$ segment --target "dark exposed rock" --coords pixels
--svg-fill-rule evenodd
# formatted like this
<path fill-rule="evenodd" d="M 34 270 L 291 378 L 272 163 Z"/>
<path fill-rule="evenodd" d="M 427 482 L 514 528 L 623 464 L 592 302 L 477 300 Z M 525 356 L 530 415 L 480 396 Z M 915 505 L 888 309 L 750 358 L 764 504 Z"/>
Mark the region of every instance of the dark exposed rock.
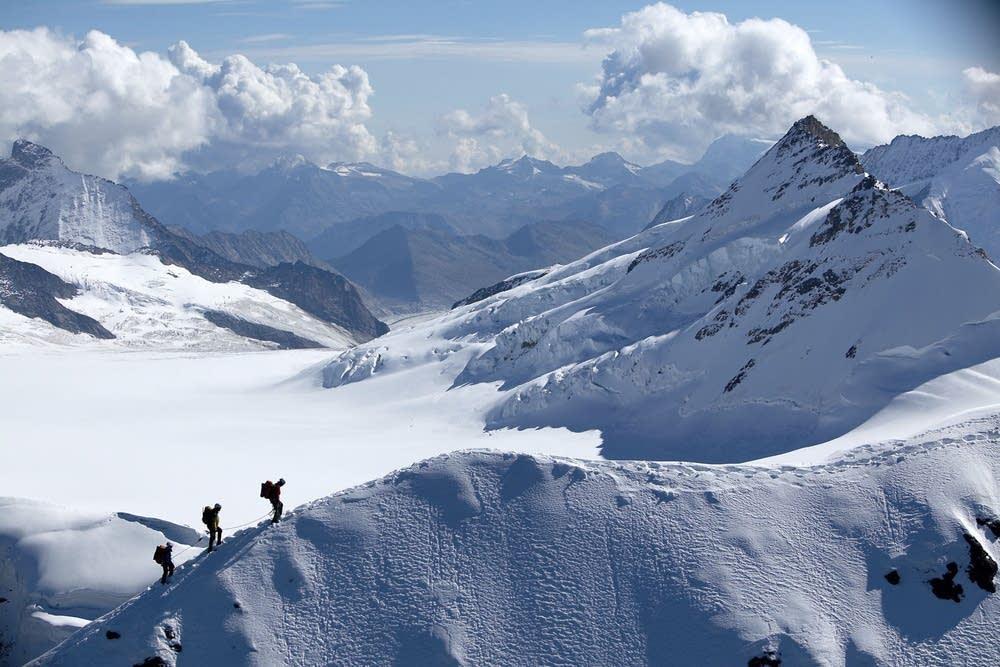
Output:
<path fill-rule="evenodd" d="M 999 570 L 996 562 L 973 535 L 965 533 L 964 538 L 969 547 L 970 563 L 966 570 L 971 581 L 985 591 L 992 593 L 996 593 L 996 586 L 993 580 Z"/>
<path fill-rule="evenodd" d="M 284 230 L 265 232 L 254 230 L 246 230 L 240 233 L 213 231 L 203 235 L 196 235 L 183 228 L 170 228 L 174 233 L 184 237 L 232 262 L 260 268 L 264 268 L 282 263 L 300 261 L 322 268 L 329 269 L 322 261 L 313 256 L 303 241 Z"/>
<path fill-rule="evenodd" d="M 730 392 L 736 388 L 743 380 L 750 369 L 753 368 L 756 363 L 754 359 L 750 359 L 730 381 L 726 384 L 724 391 L 726 393 Z"/>
<path fill-rule="evenodd" d="M 15 312 L 27 317 L 42 319 L 59 328 L 74 333 L 85 333 L 100 339 L 111 339 L 115 336 L 94 319 L 63 306 L 57 299 L 68 299 L 77 295 L 78 288 L 55 275 L 34 264 L 19 261 L 0 254 L 0 303 Z"/>
<path fill-rule="evenodd" d="M 481 288 L 477 290 L 467 297 L 454 303 L 452 309 L 478 302 L 497 294 L 544 276 L 548 272 L 543 270 L 526 273 L 511 277 L 487 287 Z"/>
<path fill-rule="evenodd" d="M 167 640 L 171 640 L 175 639 L 176 635 L 174 628 L 170 625 L 164 625 L 163 628 L 164 635 Z"/>
<path fill-rule="evenodd" d="M 957 563 L 953 562 L 949 562 L 946 567 L 946 572 L 940 577 L 935 577 L 929 581 L 933 594 L 940 599 L 949 600 L 959 603 L 964 595 L 964 590 L 962 586 L 954 581 L 959 569 Z"/>
<path fill-rule="evenodd" d="M 343 276 L 300 262 L 284 263 L 260 271 L 243 279 L 246 284 L 263 289 L 273 295 L 291 302 L 313 315 L 332 323 L 338 324 L 365 341 L 388 332 L 388 326 L 376 318 L 363 303 L 355 287 Z"/>
<path fill-rule="evenodd" d="M 109 630 L 104 634 L 108 640 L 115 640 L 120 639 L 121 635 L 118 631 Z"/>
<path fill-rule="evenodd" d="M 159 656 L 152 656 L 146 658 L 143 662 L 134 664 L 133 667 L 168 667 L 168 663 L 164 659 Z"/>
<path fill-rule="evenodd" d="M 640 253 L 629 265 L 626 272 L 629 273 L 642 263 L 658 259 L 667 259 L 675 255 L 683 249 L 685 244 L 683 241 L 677 241 L 666 246 L 659 248 L 646 250 Z"/>
<path fill-rule="evenodd" d="M 768 652 L 760 656 L 752 657 L 748 662 L 748 667 L 780 667 L 782 661 L 779 654 L 772 652 Z"/>
<path fill-rule="evenodd" d="M 280 349 L 305 349 L 324 348 L 322 344 L 299 336 L 291 332 L 253 322 L 219 311 L 210 311 L 204 311 L 203 316 L 211 323 L 244 337 L 277 344 Z"/>
<path fill-rule="evenodd" d="M 858 346 L 856 344 L 851 346 L 845 354 L 845 358 L 851 358 L 851 359 L 855 358 L 858 350 Z"/>
<path fill-rule="evenodd" d="M 894 569 L 884 575 L 887 582 L 894 586 L 899 584 L 901 580 L 901 577 L 898 571 Z"/>

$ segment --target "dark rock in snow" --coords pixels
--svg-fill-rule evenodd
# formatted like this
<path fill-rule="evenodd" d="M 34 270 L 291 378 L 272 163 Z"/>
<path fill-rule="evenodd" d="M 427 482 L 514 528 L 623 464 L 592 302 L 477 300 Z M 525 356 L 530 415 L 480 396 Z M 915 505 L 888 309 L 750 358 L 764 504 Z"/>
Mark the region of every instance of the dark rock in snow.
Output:
<path fill-rule="evenodd" d="M 299 336 L 291 332 L 264 325 L 233 316 L 220 311 L 206 311 L 202 314 L 209 322 L 244 337 L 262 341 L 274 343 L 281 349 L 312 349 L 325 347 L 322 344 Z"/>
<path fill-rule="evenodd" d="M 885 575 L 885 578 L 888 583 L 894 586 L 899 584 L 901 580 L 901 577 L 898 570 L 893 569 Z"/>
<path fill-rule="evenodd" d="M 107 630 L 105 634 L 106 638 L 110 640 L 115 640 L 121 638 L 121 633 L 111 630 Z"/>
<path fill-rule="evenodd" d="M 134 664 L 133 667 L 169 667 L 169 663 L 159 656 L 152 656 L 146 658 L 143 662 Z"/>
<path fill-rule="evenodd" d="M 998 571 L 998 565 L 974 536 L 966 532 L 963 536 L 969 547 L 970 563 L 967 569 L 967 573 L 971 581 L 985 591 L 992 593 L 996 593 L 996 586 L 993 581 Z"/>
<path fill-rule="evenodd" d="M 74 333 L 85 333 L 99 339 L 113 339 L 115 336 L 94 319 L 65 307 L 56 299 L 68 299 L 77 295 L 78 288 L 34 264 L 19 261 L 0 254 L 0 303 L 15 312 L 27 317 L 42 319 L 59 328 Z"/>
<path fill-rule="evenodd" d="M 779 667 L 782 662 L 780 657 L 778 654 L 769 652 L 763 655 L 752 657 L 748 662 L 748 667 Z"/>
<path fill-rule="evenodd" d="M 949 600 L 959 603 L 964 595 L 964 589 L 960 584 L 956 584 L 954 580 L 959 570 L 957 563 L 951 562 L 946 565 L 946 572 L 940 577 L 935 577 L 929 581 L 933 594 L 940 599 Z"/>
<path fill-rule="evenodd" d="M 546 275 L 547 271 L 541 270 L 517 275 L 511 277 L 487 287 L 478 289 L 469 296 L 454 303 L 452 309 L 481 301 L 494 295 L 508 290 Z"/>

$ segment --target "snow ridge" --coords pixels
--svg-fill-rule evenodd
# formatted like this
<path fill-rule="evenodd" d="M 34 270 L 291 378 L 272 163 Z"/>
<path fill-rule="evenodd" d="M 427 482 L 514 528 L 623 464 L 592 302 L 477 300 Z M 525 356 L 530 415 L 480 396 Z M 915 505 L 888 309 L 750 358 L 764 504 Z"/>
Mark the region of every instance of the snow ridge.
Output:
<path fill-rule="evenodd" d="M 147 659 L 202 664 L 538 664 L 560 657 L 573 664 L 669 664 L 694 657 L 706 664 L 746 664 L 769 655 L 789 664 L 932 664 L 945 656 L 952 663 L 989 664 L 1000 660 L 998 644 L 989 640 L 1000 617 L 1000 601 L 991 591 L 998 552 L 988 525 L 998 513 L 993 480 L 999 473 L 995 419 L 908 442 L 861 450 L 830 465 L 810 469 L 597 462 L 486 452 L 448 454 L 300 508 L 278 527 L 261 526 L 236 535 L 216 553 L 199 557 L 178 572 L 174 586 L 151 590 L 78 633 L 34 665 L 135 664 Z M 928 582 L 949 572 L 954 569 L 946 600 Z"/>

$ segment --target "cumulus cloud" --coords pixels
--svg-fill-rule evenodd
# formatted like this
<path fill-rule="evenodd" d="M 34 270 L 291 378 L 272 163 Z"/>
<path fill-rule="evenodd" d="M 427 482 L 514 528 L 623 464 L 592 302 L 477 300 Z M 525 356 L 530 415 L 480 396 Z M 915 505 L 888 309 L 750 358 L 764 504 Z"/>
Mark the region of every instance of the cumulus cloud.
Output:
<path fill-rule="evenodd" d="M 559 160 L 563 155 L 561 149 L 531 124 L 526 107 L 506 94 L 500 94 L 490 98 L 487 104 L 476 114 L 463 109 L 457 109 L 445 115 L 440 119 L 438 131 L 439 136 L 447 137 L 453 144 L 449 161 L 451 169 L 465 172 L 493 164 L 506 157 L 519 157 L 524 154 L 545 159 Z"/>
<path fill-rule="evenodd" d="M 211 91 L 216 107 L 211 159 L 216 160 L 224 153 L 226 161 L 243 160 L 273 153 L 299 153 L 322 164 L 335 159 L 359 159 L 377 152 L 378 144 L 364 124 L 372 115 L 367 101 L 373 91 L 366 72 L 359 67 L 333 66 L 326 72 L 314 77 L 308 76 L 294 64 L 260 67 L 241 55 L 228 56 L 218 65 L 213 65 L 202 58 L 184 41 L 168 49 L 169 59 L 183 75 L 189 76 Z"/>
<path fill-rule="evenodd" d="M 964 69 L 963 74 L 966 91 L 974 103 L 979 123 L 990 126 L 1000 124 L 1000 74 L 994 73 L 979 67 L 973 67 Z"/>
<path fill-rule="evenodd" d="M 300 153 L 321 163 L 336 159 L 357 159 L 376 153 L 379 144 L 364 125 L 372 114 L 367 102 L 373 91 L 364 69 L 336 65 L 318 76 L 308 76 L 294 65 L 258 66 L 242 56 L 230 56 L 217 65 L 207 62 L 183 41 L 170 49 L 168 58 L 151 52 L 138 53 L 98 31 L 90 31 L 81 41 L 41 28 L 29 31 L 0 31 L 0 90 L 4 90 L 4 102 L 0 107 L 0 135 L 8 140 L 23 136 L 46 144 L 78 168 L 113 178 L 125 175 L 148 179 L 164 178 L 195 163 L 204 167 L 223 166 L 237 160 L 266 160 L 280 153 Z"/>
<path fill-rule="evenodd" d="M 623 16 L 620 27 L 588 30 L 585 39 L 609 49 L 597 84 L 582 87 L 594 129 L 635 136 L 648 151 L 671 157 L 694 158 L 712 138 L 728 132 L 773 135 L 781 133 L 796 119 L 812 112 L 836 129 L 846 140 L 860 146 L 887 141 L 900 132 L 930 134 L 938 127 L 933 118 L 912 110 L 906 97 L 848 77 L 838 65 L 817 56 L 806 30 L 780 19 L 751 19 L 731 24 L 724 14 L 700 12 L 687 13 L 660 2 Z"/>

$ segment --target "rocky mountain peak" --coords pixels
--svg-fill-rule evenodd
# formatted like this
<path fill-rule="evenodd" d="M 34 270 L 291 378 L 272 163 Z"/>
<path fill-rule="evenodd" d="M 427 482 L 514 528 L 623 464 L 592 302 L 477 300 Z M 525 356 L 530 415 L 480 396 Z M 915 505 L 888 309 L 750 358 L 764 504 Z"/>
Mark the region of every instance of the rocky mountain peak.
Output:
<path fill-rule="evenodd" d="M 23 166 L 30 169 L 40 166 L 51 160 L 59 160 L 48 148 L 34 143 L 25 139 L 19 139 L 14 142 L 11 153 L 11 159 Z"/>
<path fill-rule="evenodd" d="M 834 147 L 847 146 L 838 134 L 826 126 L 813 115 L 807 115 L 807 116 L 795 122 L 782 140 L 793 138 L 811 137 L 820 141 L 827 146 Z"/>

